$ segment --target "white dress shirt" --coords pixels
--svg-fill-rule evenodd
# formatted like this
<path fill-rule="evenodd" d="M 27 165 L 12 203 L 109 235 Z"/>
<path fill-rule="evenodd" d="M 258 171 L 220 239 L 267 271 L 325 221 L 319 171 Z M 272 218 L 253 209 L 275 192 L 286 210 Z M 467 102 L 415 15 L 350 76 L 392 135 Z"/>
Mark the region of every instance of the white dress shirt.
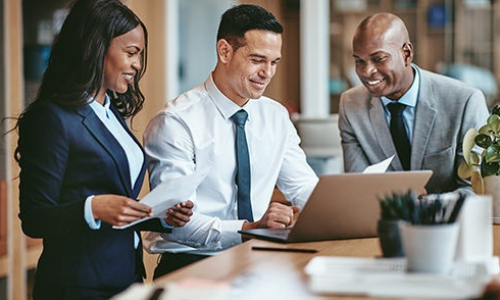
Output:
<path fill-rule="evenodd" d="M 245 106 L 240 107 L 226 97 L 218 90 L 210 76 L 204 83 L 168 102 L 165 108 L 151 120 L 144 134 L 145 149 L 149 159 L 150 185 L 152 189 L 161 183 L 177 177 L 192 174 L 197 164 L 197 150 L 212 147 L 213 158 L 210 172 L 198 187 L 191 199 L 195 204 L 194 213 L 190 221 L 183 228 L 174 228 L 171 234 L 147 233 L 144 244 L 148 252 L 157 253 L 168 251 L 177 252 L 193 250 L 204 253 L 221 250 L 243 242 L 239 233 L 245 220 L 238 220 L 237 211 L 237 187 L 235 182 L 236 166 L 235 139 L 235 126 L 230 117 L 241 108 L 249 114 L 245 127 L 251 166 L 251 199 L 254 219 L 259 220 L 267 209 L 276 185 L 291 203 L 302 207 L 309 197 L 318 180 L 315 174 L 306 161 L 305 154 L 299 146 L 300 140 L 285 108 L 279 103 L 266 97 L 249 100 Z"/>

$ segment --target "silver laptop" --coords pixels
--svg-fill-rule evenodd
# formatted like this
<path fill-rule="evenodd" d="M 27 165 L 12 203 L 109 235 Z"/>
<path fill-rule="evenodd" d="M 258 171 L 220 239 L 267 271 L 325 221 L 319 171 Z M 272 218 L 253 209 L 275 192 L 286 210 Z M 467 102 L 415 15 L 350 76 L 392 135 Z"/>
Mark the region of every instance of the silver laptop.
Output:
<path fill-rule="evenodd" d="M 394 192 L 406 193 L 410 189 L 419 195 L 433 173 L 429 169 L 424 171 L 389 172 L 374 174 L 350 173 L 321 176 L 317 185 L 306 204 L 300 213 L 293 228 L 281 229 L 263 229 L 240 230 L 239 233 L 257 238 L 286 243 L 375 237 L 376 233 L 377 221 L 380 217 L 380 210 L 378 198 Z"/>

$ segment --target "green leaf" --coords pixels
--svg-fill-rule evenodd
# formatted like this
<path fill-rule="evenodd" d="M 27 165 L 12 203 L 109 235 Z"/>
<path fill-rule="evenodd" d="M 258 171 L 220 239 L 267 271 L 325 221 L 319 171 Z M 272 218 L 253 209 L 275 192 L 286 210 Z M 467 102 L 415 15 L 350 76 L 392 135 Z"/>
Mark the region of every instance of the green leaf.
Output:
<path fill-rule="evenodd" d="M 490 115 L 487 121 L 487 123 L 491 130 L 495 132 L 495 133 L 499 133 L 500 131 L 500 116 L 495 114 L 491 114 L 493 115 Z"/>
<path fill-rule="evenodd" d="M 497 162 L 487 163 L 489 162 L 483 161 L 481 165 L 481 175 L 483 178 L 487 176 L 496 175 L 500 168 L 500 164 Z"/>
<path fill-rule="evenodd" d="M 492 114 L 497 115 L 499 115 L 500 117 L 500 105 L 495 105 L 492 109 Z"/>
<path fill-rule="evenodd" d="M 485 134 L 478 134 L 475 138 L 475 144 L 485 149 L 489 147 L 492 143 L 492 140 L 490 136 Z"/>
<path fill-rule="evenodd" d="M 493 144 L 486 149 L 485 152 L 484 156 L 487 163 L 498 162 L 500 161 L 500 146 Z"/>
<path fill-rule="evenodd" d="M 487 135 L 491 134 L 491 130 L 489 126 L 486 124 L 487 125 L 483 125 L 479 130 L 478 133 L 482 134 L 486 134 Z"/>

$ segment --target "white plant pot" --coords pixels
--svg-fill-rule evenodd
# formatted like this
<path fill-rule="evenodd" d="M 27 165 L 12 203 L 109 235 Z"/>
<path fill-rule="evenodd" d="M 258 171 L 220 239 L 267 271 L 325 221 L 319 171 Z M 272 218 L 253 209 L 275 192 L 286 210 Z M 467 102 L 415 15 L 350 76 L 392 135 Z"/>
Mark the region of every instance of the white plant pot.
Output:
<path fill-rule="evenodd" d="M 484 178 L 483 177 L 484 183 L 484 194 L 487 195 L 491 195 L 492 197 L 492 205 L 493 219 L 493 223 L 498 224 L 500 224 L 500 176 L 488 176 Z"/>

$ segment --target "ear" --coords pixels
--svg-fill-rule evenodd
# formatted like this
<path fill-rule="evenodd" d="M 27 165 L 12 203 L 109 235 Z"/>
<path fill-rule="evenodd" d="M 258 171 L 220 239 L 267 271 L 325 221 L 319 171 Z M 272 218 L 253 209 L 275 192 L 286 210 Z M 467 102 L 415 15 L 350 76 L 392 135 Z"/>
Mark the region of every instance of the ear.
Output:
<path fill-rule="evenodd" d="M 411 64 L 413 60 L 414 53 L 413 50 L 413 46 L 410 42 L 406 42 L 403 46 L 402 50 L 403 52 L 403 58 L 405 62 L 405 66 L 411 65 Z"/>
<path fill-rule="evenodd" d="M 231 58 L 233 54 L 233 49 L 231 45 L 224 39 L 220 39 L 217 43 L 217 53 L 219 60 L 223 63 L 224 63 L 228 62 Z"/>

